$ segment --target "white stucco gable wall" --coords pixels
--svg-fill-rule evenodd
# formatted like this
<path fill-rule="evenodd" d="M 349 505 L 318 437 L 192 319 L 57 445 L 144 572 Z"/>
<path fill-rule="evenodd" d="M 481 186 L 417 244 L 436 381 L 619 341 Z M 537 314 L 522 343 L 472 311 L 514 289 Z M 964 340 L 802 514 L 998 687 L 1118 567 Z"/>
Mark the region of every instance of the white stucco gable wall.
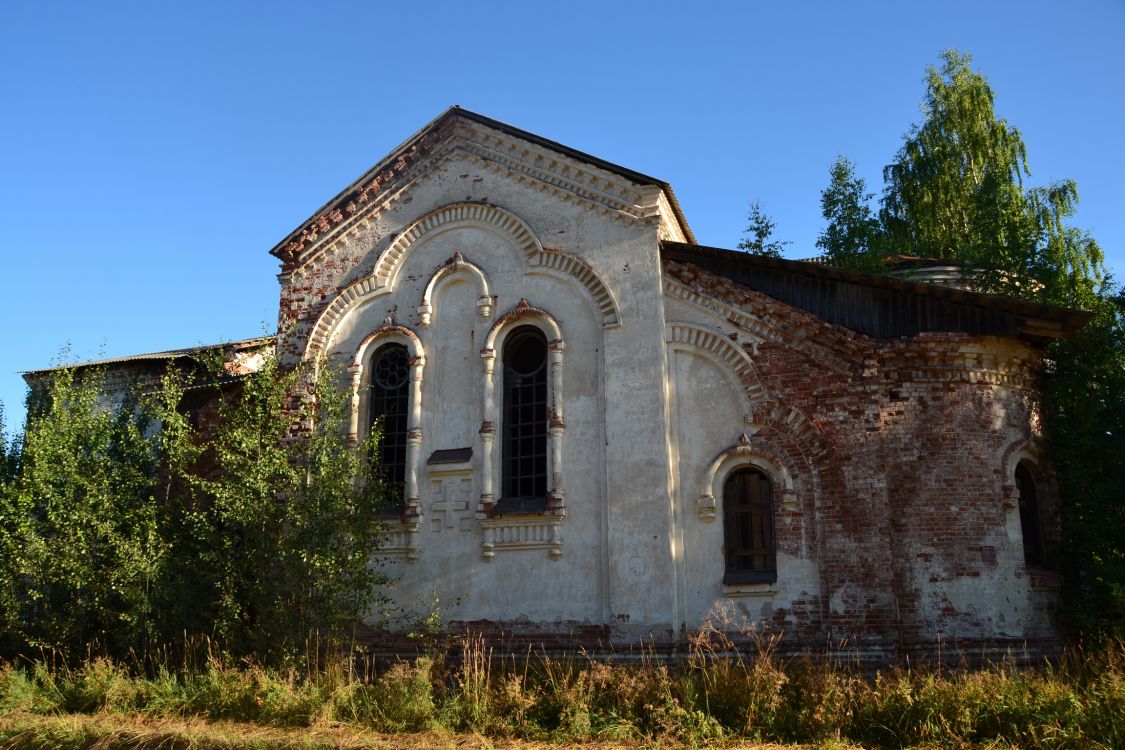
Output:
<path fill-rule="evenodd" d="M 414 452 L 418 517 L 390 541 L 391 571 L 402 578 L 394 597 L 400 602 L 460 602 L 444 614 L 448 619 L 530 623 L 614 623 L 626 633 L 671 628 L 675 619 L 668 465 L 665 441 L 663 331 L 658 240 L 662 219 L 658 210 L 649 220 L 628 219 L 545 184 L 501 170 L 467 151 L 451 149 L 410 183 L 409 189 L 357 233 L 282 280 L 316 312 L 300 322 L 289 341 L 303 340 L 305 357 L 322 354 L 352 369 L 362 392 L 365 381 L 354 360 L 364 340 L 389 323 L 415 335 L 426 358 L 420 374 L 420 408 Z M 498 464 L 496 445 L 489 460 L 482 429 L 488 418 L 486 363 L 480 353 L 496 323 L 523 301 L 544 311 L 557 325 L 566 348 L 551 355 L 561 360 L 561 405 L 566 425 L 550 452 L 560 454 L 565 517 L 490 519 L 481 510 L 490 471 L 496 493 Z M 472 459 L 459 466 L 425 464 L 433 451 L 472 447 Z M 356 415 L 360 431 L 366 428 L 364 414 Z M 482 303 L 484 279 L 491 303 Z"/>

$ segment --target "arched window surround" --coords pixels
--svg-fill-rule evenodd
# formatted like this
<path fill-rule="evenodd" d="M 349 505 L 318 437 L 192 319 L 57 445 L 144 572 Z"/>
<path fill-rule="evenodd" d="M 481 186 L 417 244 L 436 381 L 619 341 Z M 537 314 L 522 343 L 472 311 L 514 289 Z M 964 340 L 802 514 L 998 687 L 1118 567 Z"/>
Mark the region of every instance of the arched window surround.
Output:
<path fill-rule="evenodd" d="M 772 549 L 776 565 L 777 541 L 777 513 L 782 512 L 792 514 L 799 513 L 799 505 L 792 476 L 783 463 L 753 443 L 752 437 L 761 426 L 753 425 L 739 435 L 736 443 L 718 454 L 703 473 L 699 497 L 696 504 L 697 518 L 706 523 L 713 522 L 719 514 L 720 508 L 717 498 L 722 499 L 727 480 L 740 470 L 752 470 L 761 473 L 771 483 Z M 724 516 L 723 534 L 724 588 L 728 591 L 749 591 L 748 586 L 756 593 L 776 592 L 777 580 L 776 567 L 772 575 L 763 575 L 760 580 L 735 581 L 727 579 L 731 572 L 727 568 L 726 550 L 730 542 L 726 538 L 726 520 Z M 766 587 L 759 591 L 756 587 Z"/>
<path fill-rule="evenodd" d="M 1037 442 L 1033 440 L 1008 451 L 1006 458 L 1006 483 L 1004 487 L 1004 496 L 1003 509 L 1009 516 L 1009 530 L 1018 529 L 1021 551 L 1021 559 L 1027 569 L 1036 570 L 1050 569 L 1051 565 L 1048 549 L 1047 526 L 1044 522 L 1043 513 L 1041 486 L 1036 477 L 1039 470 L 1042 451 Z M 1036 514 L 1032 527 L 1039 535 L 1039 550 L 1042 558 L 1038 561 L 1028 561 L 1027 541 L 1024 537 L 1025 531 L 1025 521 L 1020 505 L 1020 487 L 1017 473 L 1021 466 L 1029 473 L 1036 493 L 1034 510 Z"/>
<path fill-rule="evenodd" d="M 501 418 L 502 394 L 497 393 L 498 379 L 502 390 L 504 344 L 509 335 L 522 326 L 538 327 L 548 342 L 548 400 L 550 415 L 548 431 L 548 497 L 543 515 L 560 519 L 566 515 L 563 461 L 563 442 L 566 426 L 562 394 L 566 346 L 559 325 L 553 316 L 541 308 L 532 306 L 523 298 L 518 304 L 497 318 L 487 336 L 481 352 L 482 366 L 483 420 L 479 433 L 483 463 L 482 486 L 478 517 L 482 519 L 492 519 L 497 500 L 497 488 L 501 486 L 502 468 L 495 444 L 497 431 L 502 429 Z"/>
<path fill-rule="evenodd" d="M 752 444 L 752 431 L 742 432 L 735 444 L 719 453 L 704 472 L 697 504 L 697 515 L 703 522 L 711 522 L 716 518 L 718 505 L 715 497 L 720 497 L 727 478 L 734 472 L 743 468 L 753 468 L 761 471 L 773 482 L 774 492 L 781 495 L 780 509 L 789 512 L 797 512 L 799 507 L 794 484 L 790 472 L 779 462 L 767 457 Z"/>
<path fill-rule="evenodd" d="M 404 506 L 401 529 L 392 529 L 390 533 L 398 539 L 382 547 L 380 552 L 402 552 L 409 563 L 417 560 L 417 536 L 421 520 L 421 508 L 418 481 L 418 464 L 422 440 L 421 419 L 421 388 L 425 364 L 425 357 L 421 342 L 416 334 L 405 326 L 389 324 L 379 328 L 364 338 L 358 347 L 348 370 L 351 377 L 351 401 L 350 420 L 348 436 L 356 442 L 368 428 L 365 417 L 370 411 L 370 390 L 364 387 L 366 370 L 370 368 L 372 357 L 385 345 L 394 343 L 404 346 L 409 356 L 408 364 L 410 368 L 408 398 L 406 455 L 404 477 Z"/>
<path fill-rule="evenodd" d="M 476 282 L 479 289 L 477 307 L 480 318 L 485 319 L 490 317 L 493 307 L 493 302 L 487 277 L 479 266 L 465 259 L 461 251 L 457 250 L 451 258 L 434 272 L 424 291 L 420 305 L 416 308 L 421 326 L 426 327 L 430 326 L 434 308 L 434 301 L 439 287 L 447 278 L 457 275 L 468 276 Z"/>

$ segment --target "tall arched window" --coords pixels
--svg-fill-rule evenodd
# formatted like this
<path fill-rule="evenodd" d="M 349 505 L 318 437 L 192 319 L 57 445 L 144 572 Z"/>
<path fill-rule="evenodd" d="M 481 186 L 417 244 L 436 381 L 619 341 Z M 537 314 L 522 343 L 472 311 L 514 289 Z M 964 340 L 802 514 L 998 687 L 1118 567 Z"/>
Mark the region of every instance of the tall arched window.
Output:
<path fill-rule="evenodd" d="M 502 465 L 503 469 L 502 498 L 495 508 L 495 513 L 541 513 L 545 510 L 548 484 L 547 451 L 549 415 L 548 400 L 548 346 L 544 334 L 535 326 L 521 326 L 508 335 L 503 347 L 503 434 Z"/>
<path fill-rule="evenodd" d="M 1018 502 L 1023 539 L 1025 563 L 1030 566 L 1042 566 L 1046 564 L 1046 548 L 1035 483 L 1030 471 L 1023 461 L 1016 466 L 1015 477 L 1019 498 Z"/>
<path fill-rule="evenodd" d="M 777 577 L 773 514 L 772 483 L 764 473 L 754 468 L 744 468 L 734 471 L 725 481 L 722 497 L 724 528 L 725 565 L 724 584 L 775 582 Z"/>
<path fill-rule="evenodd" d="M 371 362 L 369 425 L 373 428 L 377 422 L 382 432 L 376 451 L 383 480 L 388 483 L 392 500 L 387 512 L 401 512 L 404 499 L 404 490 L 408 426 L 408 400 L 410 377 L 410 365 L 408 352 L 402 344 L 392 343 L 380 347 L 373 356 Z"/>

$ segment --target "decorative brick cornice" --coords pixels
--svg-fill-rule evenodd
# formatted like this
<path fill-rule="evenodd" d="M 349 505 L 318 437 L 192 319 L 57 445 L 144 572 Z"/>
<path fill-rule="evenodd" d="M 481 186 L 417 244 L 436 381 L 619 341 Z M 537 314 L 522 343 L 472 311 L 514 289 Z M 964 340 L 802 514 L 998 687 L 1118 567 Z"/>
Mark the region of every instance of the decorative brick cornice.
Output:
<path fill-rule="evenodd" d="M 437 146 L 448 139 L 457 126 L 456 120 L 450 122 L 421 137 L 396 159 L 374 174 L 366 175 L 344 194 L 309 219 L 271 252 L 281 258 L 283 272 L 290 272 L 304 263 L 310 250 L 334 234 L 341 226 L 370 213 L 391 186 L 401 180 L 403 174 L 430 155 Z"/>
<path fill-rule="evenodd" d="M 363 178 L 311 218 L 271 251 L 282 260 L 282 278 L 301 269 L 321 256 L 334 253 L 398 201 L 422 177 L 433 172 L 452 159 L 459 157 L 573 204 L 616 220 L 657 225 L 665 221 L 676 222 L 676 230 L 663 232 L 670 236 L 683 236 L 661 188 L 633 183 L 621 176 L 554 151 L 455 117 L 417 139 L 411 146 L 380 170 Z"/>
<path fill-rule="evenodd" d="M 864 376 L 887 383 L 900 383 L 907 382 L 954 383 L 1003 387 L 1012 390 L 1034 392 L 1038 387 L 1038 377 L 1043 355 L 1028 345 L 991 337 L 976 338 L 963 334 L 934 335 L 929 333 L 904 342 L 895 342 L 879 352 L 874 366 Z"/>

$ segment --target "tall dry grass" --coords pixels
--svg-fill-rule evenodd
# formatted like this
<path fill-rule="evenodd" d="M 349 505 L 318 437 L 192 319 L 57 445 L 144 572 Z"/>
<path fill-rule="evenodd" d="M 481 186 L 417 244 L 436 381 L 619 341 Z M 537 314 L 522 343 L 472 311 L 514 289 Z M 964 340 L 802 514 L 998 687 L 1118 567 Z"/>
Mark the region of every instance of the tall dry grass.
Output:
<path fill-rule="evenodd" d="M 239 722 L 274 728 L 348 727 L 383 732 L 451 731 L 500 738 L 561 741 L 653 741 L 701 744 L 739 739 L 823 745 L 839 742 L 878 748 L 916 747 L 1125 748 L 1125 649 L 1120 642 L 1090 653 L 1078 649 L 1039 669 L 1017 668 L 1014 663 L 999 663 L 977 669 L 899 668 L 868 675 L 856 665 L 826 659 L 783 660 L 776 655 L 776 642 L 762 637 L 752 649 L 739 648 L 721 627 L 706 627 L 693 636 L 687 658 L 675 668 L 650 657 L 631 664 L 613 664 L 587 657 L 560 658 L 530 651 L 521 657 L 498 657 L 479 637 L 461 640 L 458 654 L 436 654 L 378 669 L 362 657 L 315 661 L 283 672 L 210 654 L 194 665 L 128 664 L 92 657 L 76 667 L 46 658 L 0 666 L 0 727 L 20 717 L 82 715 L 134 719 Z"/>

